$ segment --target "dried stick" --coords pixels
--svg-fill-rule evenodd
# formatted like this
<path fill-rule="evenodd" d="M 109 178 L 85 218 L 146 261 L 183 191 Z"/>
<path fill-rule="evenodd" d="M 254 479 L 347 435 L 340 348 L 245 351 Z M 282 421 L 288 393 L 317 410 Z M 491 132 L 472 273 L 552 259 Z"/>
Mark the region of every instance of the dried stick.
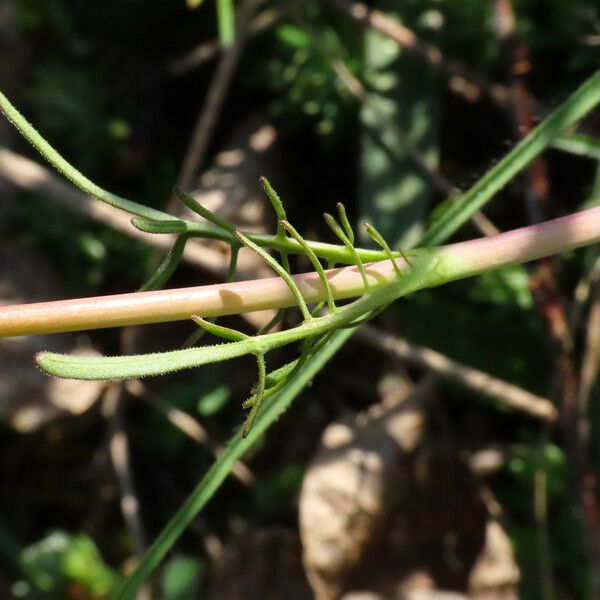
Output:
<path fill-rule="evenodd" d="M 140 559 L 144 554 L 147 548 L 146 536 L 141 522 L 139 501 L 136 492 L 130 467 L 129 447 L 127 437 L 123 427 L 121 395 L 122 391 L 122 383 L 116 383 L 108 386 L 104 399 L 103 412 L 109 423 L 109 450 L 117 481 L 121 499 L 120 501 L 121 509 L 127 528 L 133 540 L 136 558 Z"/>
<path fill-rule="evenodd" d="M 469 69 L 459 61 L 446 59 L 437 47 L 422 42 L 411 29 L 394 21 L 378 10 L 371 9 L 361 2 L 353 2 L 349 0 L 331 0 L 334 7 L 347 16 L 361 24 L 372 28 L 393 40 L 400 46 L 449 77 L 450 89 L 454 92 L 462 95 L 471 100 L 477 99 L 482 96 L 489 96 L 494 102 L 503 107 L 507 104 L 509 97 L 509 92 L 504 85 L 494 84 Z"/>
<path fill-rule="evenodd" d="M 223 447 L 216 443 L 198 421 L 183 411 L 171 406 L 148 392 L 146 388 L 141 381 L 137 380 L 129 380 L 125 383 L 126 389 L 131 395 L 148 403 L 166 417 L 171 424 L 193 440 L 207 449 L 216 458 L 224 451 Z M 248 466 L 244 462 L 237 460 L 232 469 L 232 473 L 240 483 L 247 487 L 251 487 L 255 484 L 256 478 Z"/>
<path fill-rule="evenodd" d="M 156 235 L 145 233 L 131 226 L 131 217 L 122 211 L 105 203 L 100 203 L 94 198 L 83 193 L 64 182 L 50 171 L 38 163 L 5 148 L 0 148 L 0 178 L 22 189 L 38 193 L 73 212 L 112 228 L 117 231 L 165 252 L 171 249 L 175 241 L 175 235 Z M 222 280 L 226 277 L 228 269 L 228 259 L 219 251 L 206 245 L 190 240 L 186 246 L 183 257 L 187 262 L 204 269 Z M 240 277 L 245 278 L 253 277 L 253 271 L 243 267 Z"/>
<path fill-rule="evenodd" d="M 593 570 L 594 579 L 592 595 L 596 596 L 600 586 L 600 509 L 596 497 L 595 477 L 589 459 L 589 427 L 578 398 L 579 382 L 573 356 L 573 335 L 571 330 L 565 298 L 561 295 L 557 275 L 559 260 L 555 257 L 546 257 L 540 261 L 537 270 L 530 283 L 536 307 L 547 326 L 549 335 L 554 349 L 557 394 L 560 398 L 562 407 L 562 426 L 566 441 L 566 452 L 571 468 L 571 494 L 585 523 L 584 529 Z M 511 93 L 509 105 L 518 137 L 525 137 L 535 127 L 531 112 L 532 102 L 527 82 L 527 76 L 531 70 L 528 49 L 523 41 L 516 33 L 515 15 L 511 0 L 495 0 L 493 4 L 495 29 L 500 40 L 509 75 Z M 546 163 L 542 157 L 537 157 L 525 170 L 527 180 L 526 201 L 530 222 L 537 223 L 552 217 L 553 212 L 550 200 L 550 185 Z"/>
<path fill-rule="evenodd" d="M 589 313 L 586 331 L 585 346 L 580 373 L 580 382 L 578 392 L 578 403 L 581 413 L 586 415 L 589 405 L 589 400 L 593 385 L 596 381 L 600 365 L 599 361 L 600 357 L 600 296 L 598 288 L 594 289 L 593 299 Z"/>
<path fill-rule="evenodd" d="M 218 38 L 213 40 L 199 44 L 194 48 L 170 63 L 169 68 L 170 73 L 176 76 L 182 76 L 199 67 L 219 55 L 224 49 Z M 248 37 L 257 35 L 269 29 L 274 25 L 297 5 L 304 4 L 307 0 L 300 0 L 296 1 L 288 0 L 285 5 L 277 8 L 270 8 L 265 10 L 252 19 L 248 28 L 247 35 Z"/>
<path fill-rule="evenodd" d="M 191 189 L 195 176 L 203 163 L 221 110 L 222 105 L 233 78 L 247 35 L 249 22 L 256 9 L 265 0 L 244 0 L 237 10 L 236 27 L 236 36 L 232 45 L 222 54 L 209 87 L 207 95 L 194 129 L 177 181 L 177 186 L 183 189 Z M 176 214 L 181 209 L 174 196 L 169 207 L 169 212 Z"/>
<path fill-rule="evenodd" d="M 557 419 L 557 410 L 550 401 L 490 375 L 481 371 L 452 360 L 440 353 L 428 348 L 414 345 L 404 339 L 388 334 L 372 325 L 365 325 L 356 332 L 355 338 L 381 351 L 389 353 L 420 367 L 430 370 L 437 375 L 476 392 L 499 401 L 514 409 L 551 423 Z"/>

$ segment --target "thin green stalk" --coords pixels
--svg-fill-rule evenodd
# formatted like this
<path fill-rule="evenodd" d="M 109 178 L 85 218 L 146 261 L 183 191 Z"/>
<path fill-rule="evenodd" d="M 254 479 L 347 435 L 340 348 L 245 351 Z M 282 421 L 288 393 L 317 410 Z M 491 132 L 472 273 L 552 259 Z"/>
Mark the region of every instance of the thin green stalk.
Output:
<path fill-rule="evenodd" d="M 263 399 L 268 398 L 283 388 L 287 383 L 305 363 L 313 353 L 317 352 L 328 339 L 331 334 L 327 334 L 321 338 L 317 344 L 314 344 L 314 338 L 307 338 L 304 340 L 301 353 L 299 357 L 267 375 L 267 388 L 264 393 Z M 248 409 L 252 407 L 256 400 L 256 396 L 253 395 L 241 405 L 243 409 Z"/>
<path fill-rule="evenodd" d="M 239 257 L 240 244 L 232 242 L 230 246 L 230 260 L 227 277 L 227 281 L 230 282 L 234 281 L 237 268 L 238 257 Z M 193 347 L 203 337 L 206 332 L 206 329 L 199 329 L 191 334 L 182 344 L 182 348 L 186 348 Z M 213 323 L 215 322 L 217 317 L 207 320 L 208 322 Z"/>
<path fill-rule="evenodd" d="M 235 38 L 235 12 L 233 2 L 233 0 L 216 0 L 217 12 L 217 22 L 220 42 L 225 47 L 229 47 L 232 45 Z"/>
<path fill-rule="evenodd" d="M 290 275 L 289 270 L 282 266 L 272 257 L 265 252 L 262 248 L 255 244 L 240 232 L 236 232 L 236 237 L 245 245 L 253 250 L 283 279 L 294 296 L 301 311 L 305 321 L 310 321 L 312 317 L 300 290 Z"/>
<path fill-rule="evenodd" d="M 179 235 L 175 243 L 162 262 L 151 277 L 140 289 L 140 291 L 148 291 L 162 288 L 174 273 L 182 258 L 189 236 L 185 235 Z"/>
<path fill-rule="evenodd" d="M 363 263 L 359 255 L 349 237 L 344 232 L 335 220 L 333 216 L 324 212 L 323 216 L 326 223 L 332 231 L 342 242 L 348 251 L 353 255 L 355 263 L 361 275 L 366 292 L 369 290 L 369 285 L 364 268 Z"/>
<path fill-rule="evenodd" d="M 139 588 L 150 575 L 169 551 L 181 534 L 216 492 L 230 473 L 233 466 L 252 447 L 287 408 L 293 400 L 346 342 L 355 330 L 345 330 L 334 333 L 330 340 L 310 362 L 303 367 L 289 383 L 285 389 L 264 402 L 262 408 L 246 438 L 242 438 L 239 433 L 232 438 L 223 452 L 194 489 L 187 499 L 157 537 L 132 574 L 117 593 L 114 600 L 134 600 Z"/>
<path fill-rule="evenodd" d="M 276 235 L 275 236 L 278 241 L 285 241 L 287 238 L 282 222 L 287 219 L 286 211 L 279 196 L 265 176 L 260 176 L 259 180 L 275 212 L 277 220 L 276 231 Z M 279 250 L 280 256 L 281 264 L 287 273 L 291 275 L 291 267 L 287 250 Z"/>
<path fill-rule="evenodd" d="M 383 237 L 380 233 L 374 226 L 367 222 L 365 222 L 365 228 L 370 238 L 383 248 L 392 264 L 397 275 L 400 275 L 400 270 L 392 254 L 391 250 L 389 246 Z M 411 264 L 407 257 L 403 256 L 403 258 L 408 265 Z"/>
<path fill-rule="evenodd" d="M 351 244 L 354 245 L 355 238 L 353 229 L 350 223 L 346 213 L 345 206 L 341 202 L 337 202 L 336 206 L 341 224 Z"/>
<path fill-rule="evenodd" d="M 260 328 L 257 333 L 260 335 L 268 332 L 272 330 L 283 318 L 286 308 L 279 308 L 276 313 L 271 320 Z"/>
<path fill-rule="evenodd" d="M 247 437 L 258 414 L 263 400 L 265 391 L 266 369 L 265 357 L 263 353 L 257 353 L 256 356 L 258 368 L 258 382 L 256 391 L 254 397 L 254 401 L 249 413 L 242 427 L 242 439 Z"/>
<path fill-rule="evenodd" d="M 213 212 L 203 206 L 195 198 L 178 187 L 175 187 L 174 191 L 178 198 L 191 210 L 210 222 L 217 227 L 227 232 L 233 236 L 235 233 L 236 228 Z"/>
<path fill-rule="evenodd" d="M 336 308 L 331 285 L 327 276 L 318 258 L 299 233 L 288 221 L 282 219 L 281 224 L 304 249 L 311 263 L 318 274 L 325 290 L 327 303 L 330 311 L 334 312 Z"/>

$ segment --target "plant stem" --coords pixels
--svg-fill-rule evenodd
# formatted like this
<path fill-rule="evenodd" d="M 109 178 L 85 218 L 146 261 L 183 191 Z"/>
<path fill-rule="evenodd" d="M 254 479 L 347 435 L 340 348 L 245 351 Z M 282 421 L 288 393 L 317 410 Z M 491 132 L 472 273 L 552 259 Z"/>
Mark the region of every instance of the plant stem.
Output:
<path fill-rule="evenodd" d="M 189 319 L 192 314 L 198 314 L 205 318 L 271 308 L 293 306 L 295 301 L 287 285 L 279 277 L 257 280 L 178 289 L 0 307 L 0 337 L 62 332 Z M 366 269 L 373 296 L 378 303 L 393 301 L 402 287 L 398 282 L 410 280 L 413 291 L 470 276 L 492 269 L 528 261 L 600 241 L 600 206 L 558 219 L 493 236 L 441 247 L 416 251 L 410 259 L 419 275 L 411 278 L 409 271 L 398 280 L 391 262 L 387 260 L 369 264 Z M 365 291 L 357 267 L 346 267 L 326 271 L 335 299 L 345 299 L 362 295 Z M 325 299 L 325 290 L 316 272 L 293 276 L 307 303 L 315 303 Z M 406 266 L 401 259 L 395 263 L 402 268 Z"/>

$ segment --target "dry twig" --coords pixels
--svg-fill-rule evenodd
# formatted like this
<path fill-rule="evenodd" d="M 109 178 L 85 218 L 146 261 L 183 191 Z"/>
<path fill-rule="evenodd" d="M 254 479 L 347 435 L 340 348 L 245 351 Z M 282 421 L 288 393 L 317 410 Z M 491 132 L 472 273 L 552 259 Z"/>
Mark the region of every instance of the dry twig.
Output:
<path fill-rule="evenodd" d="M 213 440 L 208 433 L 197 420 L 193 419 L 190 415 L 164 402 L 150 393 L 140 380 L 128 380 L 125 385 L 127 390 L 131 395 L 148 403 L 167 418 L 171 424 L 193 440 L 204 447 L 216 458 L 222 454 L 224 448 Z M 248 466 L 243 462 L 238 460 L 234 464 L 232 471 L 233 476 L 246 487 L 252 487 L 256 480 L 254 475 Z"/>
<path fill-rule="evenodd" d="M 509 92 L 504 86 L 490 82 L 480 75 L 475 73 L 458 61 L 446 59 L 437 47 L 422 42 L 413 31 L 388 17 L 383 13 L 377 10 L 371 9 L 361 2 L 353 2 L 349 0 L 331 0 L 333 5 L 342 13 L 363 25 L 373 28 L 394 41 L 404 49 L 418 57 L 430 66 L 445 74 L 449 79 L 449 88 L 454 92 L 463 96 L 472 101 L 482 96 L 488 96 L 497 104 L 504 107 L 509 100 Z"/>
<path fill-rule="evenodd" d="M 199 44 L 194 48 L 170 63 L 169 68 L 170 73 L 176 76 L 182 76 L 199 67 L 219 55 L 224 49 L 218 38 L 213 40 Z M 307 0 L 302 0 L 296 1 L 288 0 L 285 5 L 277 8 L 270 8 L 265 10 L 252 19 L 248 28 L 247 36 L 255 36 L 267 30 L 277 23 L 284 16 L 297 5 L 303 4 Z"/>
<path fill-rule="evenodd" d="M 143 556 L 147 548 L 147 539 L 140 519 L 140 505 L 136 492 L 130 467 L 129 446 L 126 433 L 123 426 L 121 397 L 122 391 L 122 383 L 115 383 L 108 387 L 104 398 L 103 413 L 109 424 L 109 452 L 116 476 L 121 499 L 120 501 L 121 509 L 125 523 L 134 543 L 135 555 L 138 560 Z"/>
<path fill-rule="evenodd" d="M 546 399 L 526 391 L 516 386 L 503 381 L 481 371 L 457 362 L 431 349 L 414 345 L 401 338 L 390 335 L 370 325 L 365 325 L 356 332 L 355 338 L 377 349 L 408 361 L 413 364 L 430 370 L 437 375 L 471 390 L 497 400 L 510 407 L 550 423 L 555 421 L 557 417 L 557 412 L 554 406 Z"/>
<path fill-rule="evenodd" d="M 196 174 L 203 164 L 222 105 L 231 84 L 247 35 L 249 26 L 252 16 L 258 7 L 264 0 L 246 0 L 237 8 L 236 29 L 236 36 L 232 45 L 223 54 L 217 66 L 202 108 L 195 126 L 176 184 L 183 189 L 191 189 Z M 169 207 L 169 212 L 176 214 L 180 204 L 173 197 Z"/>
<path fill-rule="evenodd" d="M 69 210 L 70 211 L 108 226 L 117 231 L 160 250 L 167 251 L 171 249 L 175 240 L 175 235 L 154 235 L 145 233 L 133 227 L 129 216 L 118 209 L 95 200 L 64 182 L 43 166 L 36 162 L 5 148 L 0 148 L 0 177 L 21 189 L 38 193 Z M 220 279 L 224 279 L 227 273 L 229 262 L 222 252 L 191 239 L 186 246 L 183 258 L 189 263 L 204 269 Z M 249 278 L 253 275 L 249 272 L 244 272 L 240 277 Z"/>

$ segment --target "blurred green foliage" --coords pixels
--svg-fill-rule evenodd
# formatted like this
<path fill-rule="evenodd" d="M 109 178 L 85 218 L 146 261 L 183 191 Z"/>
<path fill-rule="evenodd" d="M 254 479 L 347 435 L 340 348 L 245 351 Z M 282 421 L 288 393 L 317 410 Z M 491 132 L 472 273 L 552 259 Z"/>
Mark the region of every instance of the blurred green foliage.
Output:
<path fill-rule="evenodd" d="M 526 598 L 542 599 L 541 570 L 540 556 L 548 555 L 552 572 L 560 575 L 559 586 L 570 591 L 574 597 L 585 597 L 590 575 L 586 565 L 586 550 L 583 542 L 580 522 L 571 509 L 568 485 L 569 476 L 566 458 L 563 452 L 557 445 L 550 443 L 539 445 L 535 439 L 528 445 L 522 445 L 515 448 L 506 462 L 505 475 L 508 479 L 498 490 L 499 499 L 509 512 L 511 520 L 511 535 L 518 562 L 521 567 L 523 575 L 522 589 Z M 534 514 L 541 511 L 548 516 L 538 518 L 538 523 L 534 523 Z"/>
<path fill-rule="evenodd" d="M 276 95 L 269 107 L 271 114 L 285 130 L 305 126 L 302 121 L 308 122 L 320 139 L 339 138 L 342 133 L 340 129 L 347 123 L 350 109 L 354 102 L 351 95 L 332 70 L 329 55 L 322 49 L 327 48 L 333 54 L 341 57 L 350 72 L 356 72 L 359 66 L 359 58 L 348 50 L 339 31 L 319 18 L 320 11 L 310 10 L 302 21 L 304 26 L 295 22 L 281 22 L 274 30 L 275 51 L 257 66 L 251 83 L 270 90 Z"/>
<path fill-rule="evenodd" d="M 72 535 L 62 531 L 54 531 L 35 543 L 24 548 L 20 556 L 21 568 L 27 579 L 15 582 L 13 589 L 14 596 L 20 598 L 63 600 L 71 595 L 68 590 L 75 584 L 82 586 L 93 598 L 106 598 L 115 590 L 118 583 L 117 573 L 104 563 L 96 546 L 90 538 L 82 534 Z"/>
<path fill-rule="evenodd" d="M 196 600 L 200 597 L 200 582 L 204 567 L 203 563 L 195 558 L 187 556 L 177 556 L 170 559 L 165 565 L 162 575 L 162 594 L 159 600 Z"/>

